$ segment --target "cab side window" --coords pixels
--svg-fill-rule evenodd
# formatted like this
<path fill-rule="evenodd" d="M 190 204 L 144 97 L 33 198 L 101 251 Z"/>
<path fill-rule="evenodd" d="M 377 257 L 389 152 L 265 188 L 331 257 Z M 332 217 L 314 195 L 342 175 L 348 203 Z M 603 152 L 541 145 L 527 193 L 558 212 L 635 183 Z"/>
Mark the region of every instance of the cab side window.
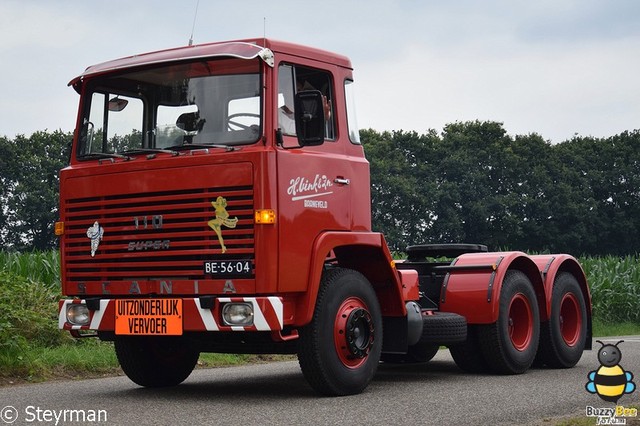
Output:
<path fill-rule="evenodd" d="M 294 112 L 294 80 L 294 71 L 292 65 L 280 65 L 278 73 L 278 125 L 284 135 L 296 135 Z"/>
<path fill-rule="evenodd" d="M 278 80 L 278 124 L 283 134 L 288 135 L 296 135 L 294 112 L 294 97 L 296 93 L 309 90 L 316 90 L 320 91 L 323 97 L 325 121 L 325 139 L 330 140 L 335 140 L 335 123 L 333 107 L 333 86 L 331 77 L 328 72 L 310 68 L 286 64 L 279 67 Z"/>

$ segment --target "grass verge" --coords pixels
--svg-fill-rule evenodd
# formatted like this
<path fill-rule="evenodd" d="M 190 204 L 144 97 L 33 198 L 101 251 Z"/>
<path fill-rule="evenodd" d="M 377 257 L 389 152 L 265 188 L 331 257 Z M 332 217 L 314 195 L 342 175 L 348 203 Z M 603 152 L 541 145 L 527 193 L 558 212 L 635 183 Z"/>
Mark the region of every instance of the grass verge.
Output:
<path fill-rule="evenodd" d="M 40 347 L 28 346 L 19 352 L 11 351 L 0 351 L 0 385 L 9 385 L 23 383 L 31 383 L 61 379 L 84 379 L 120 375 L 124 374 L 120 368 L 111 342 L 102 342 L 96 339 L 84 339 L 69 342 L 57 347 Z M 296 357 L 279 355 L 245 355 L 202 353 L 199 359 L 197 368 L 212 368 L 256 363 L 291 360 Z"/>
<path fill-rule="evenodd" d="M 632 322 L 627 322 L 611 323 L 603 321 L 598 318 L 593 318 L 593 337 L 616 336 L 640 335 L 640 324 Z"/>
<path fill-rule="evenodd" d="M 38 382 L 47 380 L 60 379 L 91 378 L 123 374 L 119 367 L 112 343 L 92 339 L 72 340 L 63 338 L 64 344 L 54 347 L 44 347 L 40 345 L 28 345 L 20 350 L 0 351 L 0 384 L 6 384 L 30 382 Z M 294 360 L 296 356 L 264 355 L 245 355 L 202 353 L 198 362 L 198 368 L 210 368 L 241 365 L 251 363 Z M 640 324 L 630 322 L 611 324 L 602 321 L 595 318 L 593 324 L 594 337 L 634 335 L 640 335 Z"/>
<path fill-rule="evenodd" d="M 32 345 L 23 346 L 19 352 L 13 350 L 0 352 L 0 383 L 7 384 L 30 382 L 37 382 L 54 379 L 67 378 L 85 378 L 98 377 L 117 374 L 119 369 L 117 360 L 111 344 L 97 341 L 70 341 L 59 346 L 51 347 L 36 346 Z"/>

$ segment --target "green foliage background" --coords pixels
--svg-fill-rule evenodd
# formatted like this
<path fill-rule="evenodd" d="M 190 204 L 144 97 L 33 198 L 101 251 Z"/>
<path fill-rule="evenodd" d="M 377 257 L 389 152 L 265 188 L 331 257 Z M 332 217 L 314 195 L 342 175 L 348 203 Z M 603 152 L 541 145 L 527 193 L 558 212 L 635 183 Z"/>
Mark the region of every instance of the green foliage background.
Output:
<path fill-rule="evenodd" d="M 53 226 L 58 217 L 59 170 L 66 166 L 69 161 L 72 137 L 71 133 L 59 131 L 51 132 L 41 131 L 33 133 L 29 138 L 19 134 L 13 141 L 5 137 L 0 137 L 0 249 L 9 250 L 45 250 L 56 246 L 56 241 L 53 231 Z"/>
<path fill-rule="evenodd" d="M 29 346 L 56 346 L 61 344 L 66 340 L 66 336 L 59 331 L 57 325 L 57 311 L 58 301 L 61 297 L 60 288 L 60 269 L 58 253 L 54 251 L 19 254 L 15 252 L 0 252 L 0 352 L 18 354 L 23 352 Z"/>
<path fill-rule="evenodd" d="M 361 131 L 361 137 L 371 168 L 373 228 L 384 233 L 393 250 L 402 252 L 410 244 L 463 242 L 487 244 L 490 249 L 506 248 L 538 252 L 567 252 L 577 255 L 632 255 L 640 251 L 640 131 L 625 132 L 608 138 L 576 137 L 559 144 L 552 144 L 536 134 L 508 136 L 501 123 L 476 121 L 450 124 L 439 134 L 433 130 L 421 135 L 414 132 L 379 132 L 372 130 Z"/>
<path fill-rule="evenodd" d="M 491 249 L 506 248 L 540 252 L 567 252 L 577 255 L 632 255 L 640 252 L 640 165 L 640 130 L 625 132 L 608 138 L 576 137 L 554 145 L 537 134 L 510 136 L 501 123 L 473 121 L 448 124 L 440 133 L 430 130 L 423 134 L 402 131 L 380 132 L 370 129 L 361 131 L 361 137 L 370 166 L 373 229 L 384 233 L 392 250 L 402 252 L 410 244 L 463 242 L 487 244 Z M 0 136 L 0 251 L 48 250 L 57 244 L 52 227 L 58 216 L 58 171 L 68 163 L 72 133 L 40 131 L 28 137 L 21 135 L 12 140 Z"/>

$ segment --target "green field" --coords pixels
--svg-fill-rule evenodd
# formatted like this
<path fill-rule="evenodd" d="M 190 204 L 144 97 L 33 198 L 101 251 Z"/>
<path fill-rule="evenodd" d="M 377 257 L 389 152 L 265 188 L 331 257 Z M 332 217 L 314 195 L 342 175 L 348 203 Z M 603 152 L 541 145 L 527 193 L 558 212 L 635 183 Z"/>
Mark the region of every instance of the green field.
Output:
<path fill-rule="evenodd" d="M 57 328 L 57 302 L 61 297 L 59 285 L 59 260 L 56 252 L 33 253 L 20 254 L 0 252 L 0 384 L 12 381 L 37 381 L 59 377 L 84 377 L 118 373 L 118 366 L 112 345 L 92 339 L 75 340 Z M 628 256 L 623 258 L 609 257 L 580 259 L 590 285 L 593 307 L 595 336 L 640 334 L 640 269 L 638 256 Z M 272 358 L 240 355 L 203 354 L 199 362 L 202 367 L 229 365 L 266 360 Z"/>

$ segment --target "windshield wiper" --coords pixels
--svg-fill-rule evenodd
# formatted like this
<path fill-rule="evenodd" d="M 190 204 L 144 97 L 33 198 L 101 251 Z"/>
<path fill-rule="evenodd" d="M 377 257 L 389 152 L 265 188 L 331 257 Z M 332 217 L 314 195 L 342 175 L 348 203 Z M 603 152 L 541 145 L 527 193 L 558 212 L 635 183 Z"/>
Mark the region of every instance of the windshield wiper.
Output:
<path fill-rule="evenodd" d="M 166 149 L 176 150 L 197 149 L 205 149 L 212 148 L 223 149 L 227 151 L 234 151 L 240 148 L 235 147 L 227 145 L 215 144 L 183 144 L 179 145 L 175 145 Z"/>
<path fill-rule="evenodd" d="M 93 152 L 95 153 L 90 153 L 79 156 L 80 159 L 122 159 L 128 161 L 132 159 L 132 158 L 126 155 L 124 155 L 116 153 L 109 153 Z"/>
<path fill-rule="evenodd" d="M 135 148 L 137 149 L 132 149 L 124 151 L 123 150 L 123 154 L 127 154 L 148 153 L 165 153 L 170 154 L 173 156 L 178 156 L 179 152 L 175 150 L 170 149 L 152 148 Z"/>

